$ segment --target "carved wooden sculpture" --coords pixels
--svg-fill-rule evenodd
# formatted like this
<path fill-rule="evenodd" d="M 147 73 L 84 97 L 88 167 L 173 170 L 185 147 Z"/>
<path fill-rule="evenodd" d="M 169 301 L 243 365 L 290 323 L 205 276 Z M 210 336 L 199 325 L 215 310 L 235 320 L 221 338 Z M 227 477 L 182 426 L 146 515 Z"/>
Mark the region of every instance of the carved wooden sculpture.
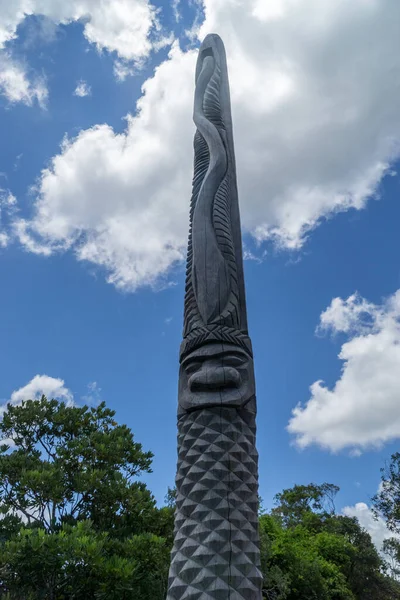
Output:
<path fill-rule="evenodd" d="M 178 426 L 178 465 L 176 481 L 177 493 L 174 542 L 167 600 L 261 600 L 261 576 L 259 562 L 258 517 L 258 457 L 255 445 L 255 428 L 256 405 L 252 347 L 248 334 L 243 273 L 241 236 L 228 78 L 224 46 L 218 35 L 208 35 L 201 46 L 197 63 L 194 119 L 197 129 L 194 140 L 195 155 L 193 189 L 191 202 L 184 317 L 184 336 L 180 351 Z"/>

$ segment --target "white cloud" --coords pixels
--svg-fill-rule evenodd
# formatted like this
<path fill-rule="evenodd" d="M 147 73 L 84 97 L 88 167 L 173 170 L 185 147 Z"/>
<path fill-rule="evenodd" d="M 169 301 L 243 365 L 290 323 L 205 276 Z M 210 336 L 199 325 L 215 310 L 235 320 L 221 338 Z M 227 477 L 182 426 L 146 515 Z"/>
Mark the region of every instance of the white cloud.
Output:
<path fill-rule="evenodd" d="M 366 448 L 381 447 L 385 442 L 400 438 L 400 414 L 399 407 L 400 385 L 399 375 L 400 367 L 400 289 L 381 305 L 375 305 L 355 294 L 344 300 L 336 297 L 325 312 L 321 314 L 320 330 L 345 333 L 349 339 L 342 345 L 338 358 L 343 361 L 342 373 L 331 390 L 320 380 L 311 385 L 311 397 L 304 406 L 298 405 L 294 410 L 287 430 L 295 436 L 295 442 L 300 449 L 315 444 L 334 452 L 349 447 L 357 456 Z"/>
<path fill-rule="evenodd" d="M 37 375 L 24 386 L 12 392 L 10 399 L 0 407 L 0 418 L 2 418 L 8 404 L 18 405 L 26 400 L 35 400 L 40 399 L 43 394 L 49 399 L 55 399 L 63 401 L 69 405 L 73 405 L 73 394 L 64 384 L 64 380 L 58 378 L 54 378 L 46 375 Z M 12 437 L 1 441 L 2 444 L 6 444 L 11 448 L 15 445 Z"/>
<path fill-rule="evenodd" d="M 376 547 L 379 552 L 382 552 L 382 546 L 385 539 L 395 537 L 399 537 L 388 530 L 384 521 L 381 517 L 375 519 L 371 509 L 367 504 L 361 502 L 351 506 L 347 506 L 342 509 L 343 514 L 348 517 L 356 517 L 361 525 L 371 536 L 371 538 Z"/>
<path fill-rule="evenodd" d="M 73 396 L 71 392 L 64 384 L 64 380 L 58 378 L 54 378 L 46 375 L 36 375 L 29 383 L 15 391 L 11 394 L 10 401 L 13 405 L 29 399 L 40 399 L 43 394 L 49 399 L 56 399 L 65 401 L 69 403 L 73 402 Z"/>
<path fill-rule="evenodd" d="M 69 405 L 73 404 L 73 395 L 71 391 L 65 387 L 63 379 L 55 378 L 45 375 L 37 375 L 24 386 L 12 392 L 10 399 L 0 406 L 0 418 L 2 418 L 8 404 L 18 405 L 19 404 L 26 400 L 33 400 L 40 399 L 43 394 L 49 399 L 55 399 L 64 401 Z M 7 440 L 3 440 L 2 443 L 7 443 L 11 447 L 13 444 L 12 438 Z"/>
<path fill-rule="evenodd" d="M 348 299 L 334 298 L 331 304 L 321 315 L 318 329 L 320 332 L 347 333 L 354 331 L 359 333 L 370 332 L 372 324 L 377 320 L 378 308 L 373 304 L 368 302 L 357 294 L 351 295 Z"/>
<path fill-rule="evenodd" d="M 171 6 L 173 11 L 174 17 L 177 23 L 181 20 L 180 7 L 181 0 L 172 0 Z"/>
<path fill-rule="evenodd" d="M 97 406 L 101 401 L 101 395 L 102 389 L 95 380 L 87 385 L 87 390 L 88 390 L 86 395 L 82 396 L 82 401 L 86 404 L 93 406 Z"/>
<path fill-rule="evenodd" d="M 12 218 L 17 212 L 16 199 L 14 195 L 8 190 L 0 189 L 0 248 L 6 247 L 9 243 L 11 238 L 10 234 L 7 229 L 3 222 L 3 215 L 5 215 Z"/>
<path fill-rule="evenodd" d="M 46 105 L 48 93 L 45 81 L 42 76 L 30 81 L 23 64 L 12 59 L 9 54 L 0 51 L 0 93 L 5 96 L 10 103 L 14 103 L 21 102 L 31 107 L 35 100 L 43 109 Z"/>
<path fill-rule="evenodd" d="M 398 156 L 400 133 L 399 111 L 400 41 L 397 25 L 400 19 L 400 2 L 366 0 L 275 0 L 266 7 L 262 0 L 204 0 L 205 19 L 198 35 L 218 30 L 226 43 L 230 73 L 242 218 L 243 226 L 261 242 L 268 238 L 288 248 L 298 248 L 321 219 L 351 208 L 361 209 L 376 191 L 391 162 Z M 23 224 L 24 238 L 53 251 L 74 247 L 77 257 L 105 267 L 109 281 L 124 289 L 134 289 L 166 275 L 171 266 L 185 255 L 192 166 L 192 113 L 195 52 L 182 53 L 175 44 L 167 59 L 144 85 L 136 117 L 128 119 L 127 130 L 121 134 L 101 124 L 64 143 L 60 152 L 41 176 L 33 218 Z"/>
<path fill-rule="evenodd" d="M 115 60 L 113 70 L 114 74 L 118 82 L 123 82 L 128 76 L 132 76 L 134 74 L 135 70 L 132 65 L 129 61 L 119 60 Z"/>
<path fill-rule="evenodd" d="M 16 232 L 24 244 L 34 243 L 36 252 L 65 249 L 73 245 L 78 259 L 90 261 L 105 267 L 109 273 L 108 280 L 123 289 L 134 289 L 137 285 L 152 284 L 166 273 L 171 264 L 183 258 L 187 224 L 187 204 L 185 196 L 190 194 L 191 135 L 192 131 L 190 112 L 191 91 L 186 82 L 192 80 L 195 60 L 195 53 L 183 54 L 175 43 L 171 51 L 171 59 L 160 66 L 154 78 L 144 84 L 145 95 L 139 103 L 139 116 L 128 118 L 126 133 L 116 134 L 108 125 L 100 125 L 80 133 L 76 139 L 64 141 L 60 155 L 54 158 L 49 168 L 43 172 L 40 184 L 40 197 L 36 204 L 36 214 L 31 224 L 20 220 L 15 223 Z M 176 127 L 175 121 L 167 117 L 177 109 L 181 111 L 183 127 Z M 33 232 L 39 235 L 38 241 L 28 233 Z"/>
<path fill-rule="evenodd" d="M 14 0 L 9 2 L 0 2 L 0 93 L 4 94 L 11 103 L 22 102 L 31 106 L 35 98 L 42 107 L 46 103 L 47 91 L 43 78 L 30 82 L 25 65 L 9 56 L 4 50 L 9 42 L 18 38 L 18 26 L 30 15 L 36 15 L 42 17 L 36 38 L 30 31 L 31 40 L 54 36 L 55 27 L 79 21 L 83 23 L 83 33 L 86 39 L 100 51 L 115 52 L 118 57 L 130 63 L 130 69 L 141 67 L 153 48 L 157 48 L 167 43 L 158 20 L 156 8 L 147 0 L 70 0 L 66 2 L 62 0 Z"/>
<path fill-rule="evenodd" d="M 10 212 L 13 212 L 16 208 L 17 201 L 15 196 L 9 191 L 11 190 L 5 190 L 1 188 L 0 189 L 0 209 L 2 209 L 6 210 Z"/>
<path fill-rule="evenodd" d="M 0 46 L 17 37 L 17 28 L 28 15 L 39 15 L 58 25 L 80 21 L 84 23 L 84 35 L 89 42 L 93 44 L 100 50 L 115 51 L 119 56 L 132 61 L 140 61 L 150 53 L 151 49 L 150 32 L 157 22 L 156 10 L 148 0 L 70 0 L 66 3 L 62 0 L 13 0 L 13 2 L 2 2 L 0 6 Z"/>
<path fill-rule="evenodd" d="M 91 95 L 91 88 L 89 84 L 83 80 L 80 80 L 77 84 L 77 85 L 74 91 L 74 95 L 80 97 L 85 97 Z"/>

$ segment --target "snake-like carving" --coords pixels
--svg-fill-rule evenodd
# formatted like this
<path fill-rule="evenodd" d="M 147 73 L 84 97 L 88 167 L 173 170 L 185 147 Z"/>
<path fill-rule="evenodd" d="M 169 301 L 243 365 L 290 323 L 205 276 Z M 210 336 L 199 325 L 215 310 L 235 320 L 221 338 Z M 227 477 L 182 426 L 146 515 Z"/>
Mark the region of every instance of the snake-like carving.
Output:
<path fill-rule="evenodd" d="M 207 53 L 202 59 L 202 68 L 198 77 L 195 96 L 194 119 L 199 133 L 194 146 L 202 144 L 201 137 L 205 141 L 208 151 L 208 166 L 198 194 L 193 214 L 193 271 L 192 275 L 197 306 L 203 322 L 207 324 L 212 322 L 228 304 L 231 288 L 229 266 L 218 243 L 216 227 L 214 220 L 214 208 L 218 195 L 226 190 L 227 160 L 226 150 L 221 135 L 213 121 L 220 116 L 217 81 L 219 73 L 219 67 L 211 53 Z M 219 230 L 225 237 L 228 245 L 230 240 L 230 231 Z M 227 218 L 222 207 L 221 216 Z"/>

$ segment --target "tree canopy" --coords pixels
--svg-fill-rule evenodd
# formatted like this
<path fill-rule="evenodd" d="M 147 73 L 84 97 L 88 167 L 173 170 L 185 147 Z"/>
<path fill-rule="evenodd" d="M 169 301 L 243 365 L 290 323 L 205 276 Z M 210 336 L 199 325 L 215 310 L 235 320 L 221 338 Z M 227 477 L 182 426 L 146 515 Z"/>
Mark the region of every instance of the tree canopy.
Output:
<path fill-rule="evenodd" d="M 384 541 L 384 551 L 387 558 L 388 567 L 390 572 L 394 578 L 400 578 L 400 452 L 392 454 L 390 461 L 381 469 L 381 484 L 377 493 L 372 499 L 373 505 L 373 510 L 377 518 L 381 517 L 385 521 L 388 528 L 393 534 L 393 537 Z"/>
<path fill-rule="evenodd" d="M 173 515 L 176 493 L 169 488 L 163 508 L 158 508 L 152 494 L 140 478 L 141 473 L 151 472 L 152 453 L 142 448 L 128 427 L 117 423 L 114 412 L 103 403 L 95 407 L 69 405 L 44 398 L 7 406 L 0 426 L 0 598 L 7 600 L 165 600 L 168 570 L 173 537 Z M 262 569 L 264 577 L 264 600 L 400 600 L 399 571 L 399 546 L 397 538 L 384 542 L 388 561 L 383 560 L 366 532 L 356 519 L 335 514 L 335 497 L 340 488 L 330 483 L 297 485 L 276 495 L 273 510 L 265 511 L 260 498 L 260 529 Z M 380 491 L 374 500 L 375 512 L 385 519 L 394 533 L 400 530 L 400 455 L 393 455 L 391 464 L 384 472 Z"/>
<path fill-rule="evenodd" d="M 171 538 L 172 516 L 170 509 L 157 509 L 154 497 L 138 476 L 151 470 L 152 453 L 143 450 L 128 427 L 115 422 L 115 413 L 102 403 L 96 407 L 77 407 L 43 397 L 39 400 L 29 400 L 18 406 L 9 405 L 0 424 L 0 509 L 3 515 L 0 525 L 2 544 L 0 550 L 0 583 L 1 597 L 32 599 L 135 598 L 139 600 L 161 600 L 165 594 Z"/>
<path fill-rule="evenodd" d="M 357 519 L 335 514 L 334 500 L 339 488 L 331 484 L 321 484 L 297 485 L 277 495 L 275 505 L 270 514 L 265 514 L 260 517 L 260 527 L 264 581 L 264 594 L 266 600 L 387 600 L 400 598 L 400 586 L 385 574 L 385 564 L 374 545 L 368 532 L 362 529 Z"/>

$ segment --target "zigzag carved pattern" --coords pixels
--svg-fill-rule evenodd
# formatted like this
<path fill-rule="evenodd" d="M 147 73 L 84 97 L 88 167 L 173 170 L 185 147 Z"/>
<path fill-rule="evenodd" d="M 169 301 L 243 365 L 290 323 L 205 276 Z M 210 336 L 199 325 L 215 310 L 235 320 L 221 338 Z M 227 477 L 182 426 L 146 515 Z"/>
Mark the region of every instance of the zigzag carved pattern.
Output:
<path fill-rule="evenodd" d="M 177 478 L 177 499 L 175 521 L 175 536 L 170 573 L 168 600 L 261 600 L 261 587 L 262 581 L 258 543 L 257 491 L 258 487 L 257 474 L 258 455 L 255 446 L 255 415 L 250 411 L 238 411 L 226 408 L 211 408 L 187 414 L 180 419 L 178 436 L 179 450 Z"/>
<path fill-rule="evenodd" d="M 232 328 L 216 324 L 212 326 L 202 326 L 192 330 L 189 333 L 184 339 L 182 343 L 180 352 L 182 356 L 189 353 L 197 347 L 209 342 L 223 342 L 240 346 L 252 357 L 252 346 L 251 341 L 248 335 L 239 331 L 235 328 Z"/>

